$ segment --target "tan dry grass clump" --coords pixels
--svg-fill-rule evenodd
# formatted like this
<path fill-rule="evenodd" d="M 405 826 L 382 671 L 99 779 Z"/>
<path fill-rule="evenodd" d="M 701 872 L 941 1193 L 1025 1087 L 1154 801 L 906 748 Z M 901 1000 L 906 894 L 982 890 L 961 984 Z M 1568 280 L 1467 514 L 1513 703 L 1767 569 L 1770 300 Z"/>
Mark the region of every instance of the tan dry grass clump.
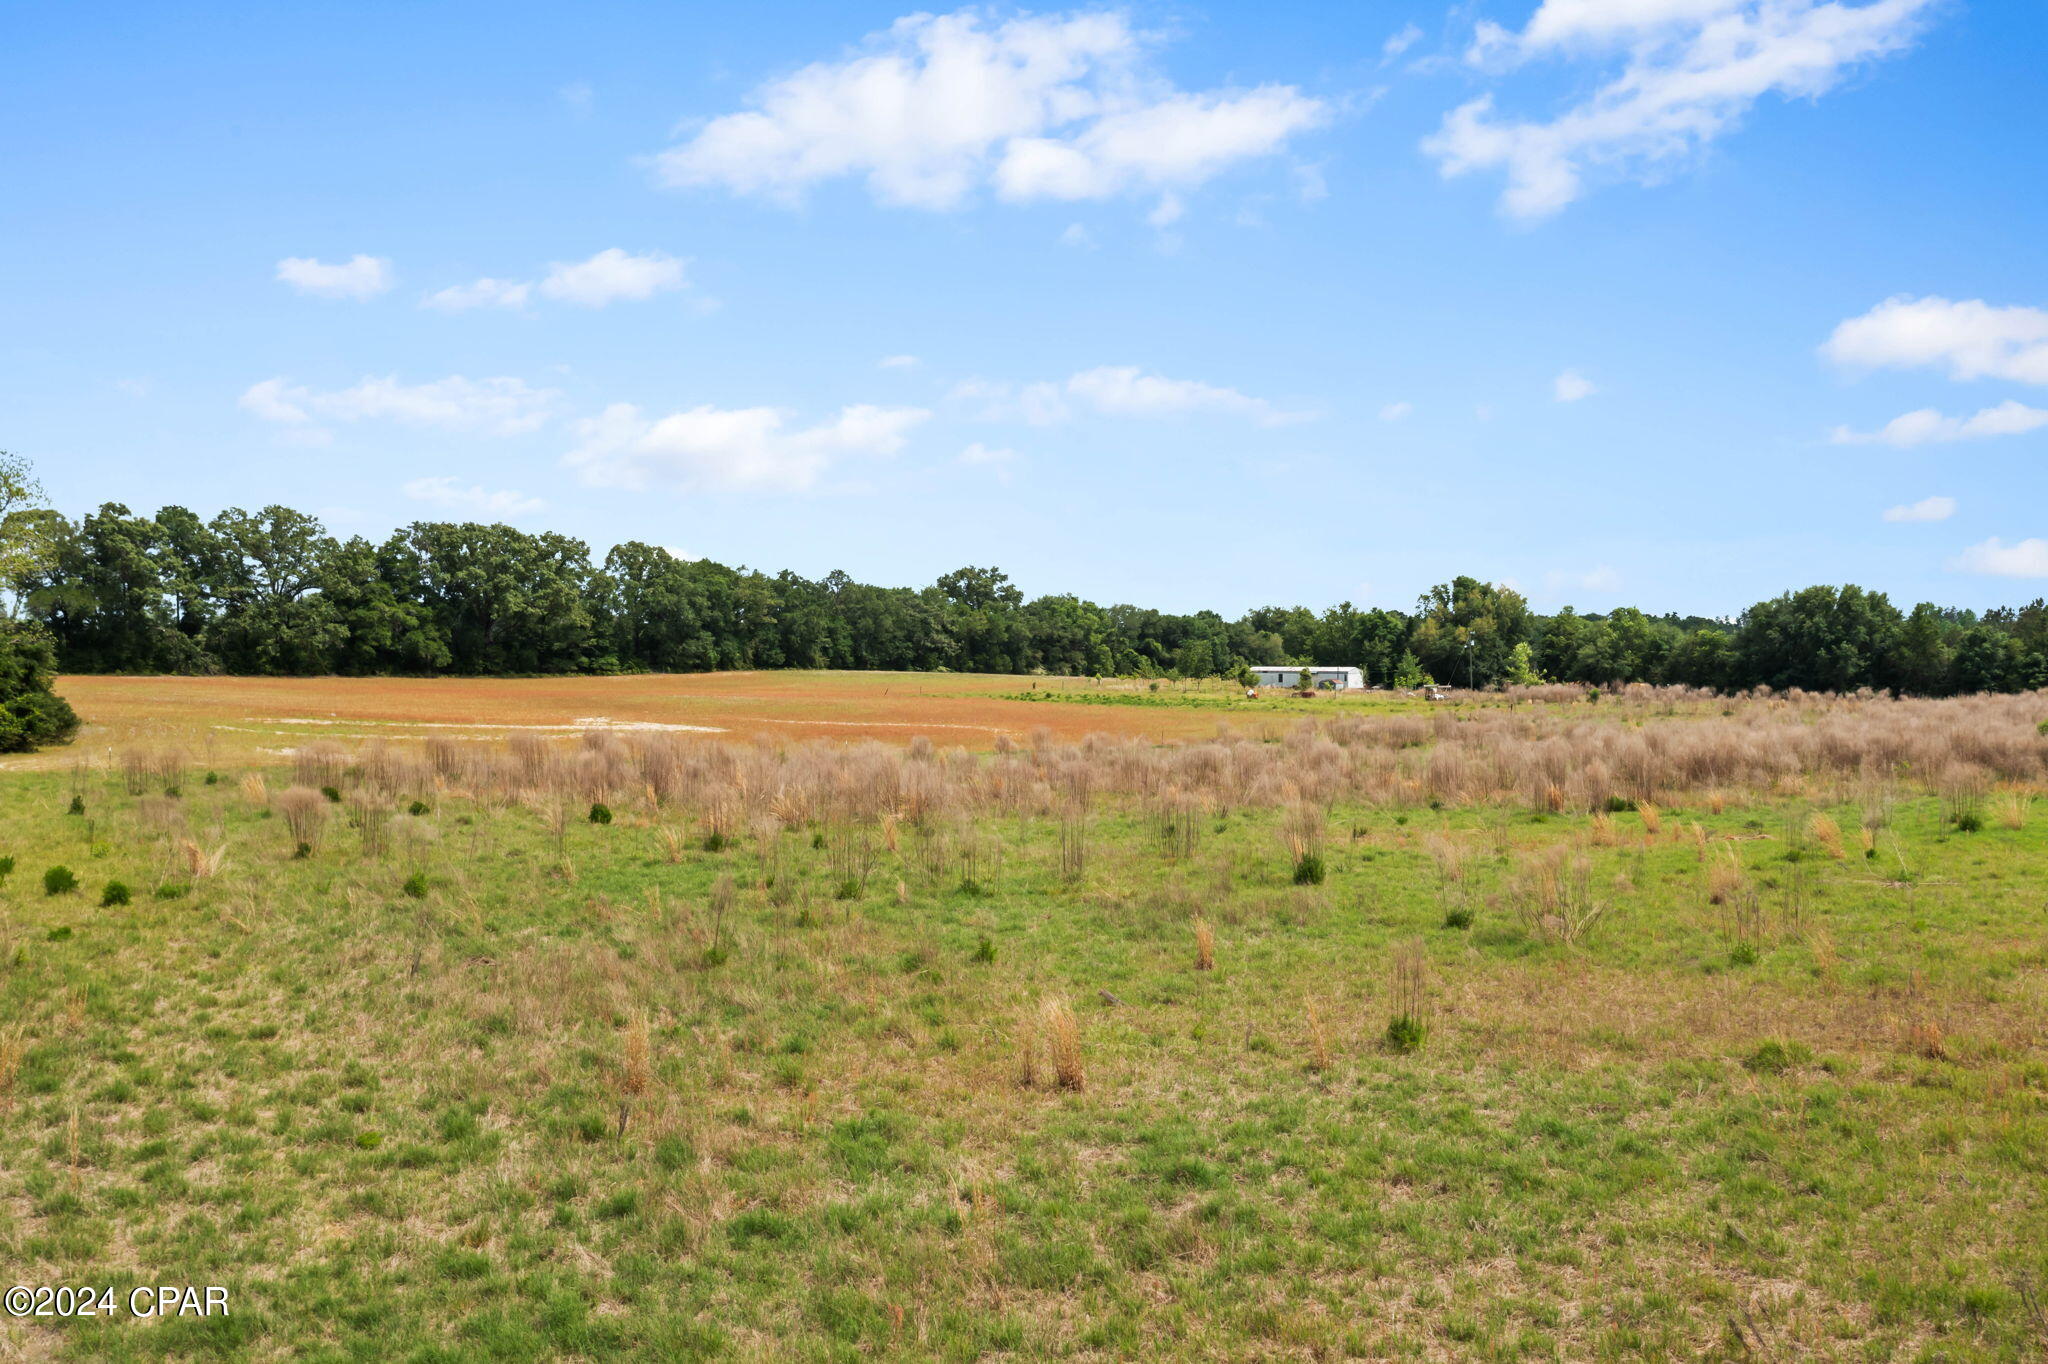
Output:
<path fill-rule="evenodd" d="M 1205 920 L 1197 920 L 1193 927 L 1196 949 L 1195 970 L 1200 971 L 1212 971 L 1215 965 L 1215 942 L 1213 930 Z"/>
<path fill-rule="evenodd" d="M 310 852 L 318 847 L 327 820 L 329 801 L 319 790 L 303 785 L 295 785 L 281 793 L 276 799 L 275 808 L 284 821 L 295 848 Z"/>
<path fill-rule="evenodd" d="M 1841 830 L 1837 822 L 1825 812 L 1816 811 L 1807 822 L 1807 833 L 1831 859 L 1840 860 L 1846 857 Z"/>
<path fill-rule="evenodd" d="M 209 852 L 193 840 L 182 840 L 180 851 L 183 864 L 188 874 L 195 879 L 206 879 L 219 874 L 226 864 L 227 845 L 224 843 Z"/>
<path fill-rule="evenodd" d="M 649 1092 L 653 1083 L 650 1034 L 647 1016 L 643 1013 L 635 1013 L 629 1020 L 625 1031 L 620 1082 L 621 1093 L 629 1097 L 639 1097 Z"/>
<path fill-rule="evenodd" d="M 1085 1090 L 1086 1084 L 1079 1022 L 1072 1008 L 1064 1000 L 1054 999 L 1046 1002 L 1042 1009 L 1041 1018 L 1054 1083 L 1058 1088 L 1079 1092 Z"/>

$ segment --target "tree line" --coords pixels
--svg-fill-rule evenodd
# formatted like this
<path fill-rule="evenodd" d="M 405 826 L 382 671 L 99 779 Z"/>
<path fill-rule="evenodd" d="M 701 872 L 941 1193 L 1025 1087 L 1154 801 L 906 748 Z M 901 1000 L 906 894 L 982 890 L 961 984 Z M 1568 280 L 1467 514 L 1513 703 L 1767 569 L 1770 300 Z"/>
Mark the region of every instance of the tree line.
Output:
<path fill-rule="evenodd" d="M 620 544 L 595 563 L 584 541 L 497 524 L 416 522 L 380 541 L 332 536 L 315 517 L 281 506 L 207 517 L 173 505 L 146 517 L 113 502 L 75 521 L 49 511 L 11 513 L 4 570 L 20 616 L 46 631 L 60 669 L 72 672 L 403 675 L 500 675 L 797 668 L 939 670 L 1067 675 L 1238 677 L 1248 665 L 1307 662 L 1361 666 L 1372 683 L 1492 686 L 1510 682 L 1668 682 L 1715 688 L 1888 689 L 1919 694 L 2024 690 L 2048 684 L 2048 605 L 1974 613 L 1923 603 L 1906 612 L 1861 587 L 1814 586 L 1753 605 L 1734 621 L 1647 614 L 1637 609 L 1539 616 L 1516 591 L 1463 576 L 1432 589 L 1408 612 L 1340 604 L 1318 613 L 1301 606 L 1256 608 L 1237 619 L 1025 594 L 998 568 L 963 567 L 922 588 L 871 586 L 836 571 L 819 580 L 685 559 L 643 542 Z"/>

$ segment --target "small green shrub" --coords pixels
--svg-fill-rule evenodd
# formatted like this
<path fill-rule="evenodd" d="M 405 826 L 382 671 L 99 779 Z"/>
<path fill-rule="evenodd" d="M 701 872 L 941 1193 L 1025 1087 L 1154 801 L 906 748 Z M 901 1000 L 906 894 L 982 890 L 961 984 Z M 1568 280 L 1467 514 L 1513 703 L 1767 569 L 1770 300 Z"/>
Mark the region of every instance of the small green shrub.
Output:
<path fill-rule="evenodd" d="M 1775 1039 L 1767 1039 L 1743 1061 L 1745 1068 L 1759 1074 L 1780 1074 L 1811 1059 L 1811 1051 L 1797 1043 L 1788 1043 Z"/>
<path fill-rule="evenodd" d="M 703 850 L 710 853 L 716 853 L 725 849 L 728 845 L 729 840 L 721 833 L 713 831 L 704 839 Z"/>
<path fill-rule="evenodd" d="M 606 804 L 600 802 L 591 804 L 588 815 L 588 822 L 595 825 L 610 825 L 613 821 L 613 813 Z"/>
<path fill-rule="evenodd" d="M 4 881 L 15 870 L 16 864 L 15 857 L 10 856 L 0 856 L 0 881 Z"/>
<path fill-rule="evenodd" d="M 429 888 L 427 876 L 422 872 L 415 872 L 403 882 L 402 891 L 407 897 L 415 899 L 423 899 L 427 896 Z"/>
<path fill-rule="evenodd" d="M 1325 863 L 1321 854 L 1314 852 L 1306 852 L 1299 857 L 1294 866 L 1292 880 L 1295 885 L 1319 885 L 1324 883 L 1326 875 Z"/>
<path fill-rule="evenodd" d="M 51 941 L 68 941 L 73 937 L 74 929 L 70 926 L 66 925 L 49 929 L 46 934 L 46 940 Z"/>
<path fill-rule="evenodd" d="M 2037 733 L 2044 736 L 2048 736 L 2048 718 L 2037 723 Z"/>
<path fill-rule="evenodd" d="M 85 805 L 81 794 L 72 796 L 67 813 L 74 816 L 82 816 L 85 812 Z"/>
<path fill-rule="evenodd" d="M 204 784 L 208 786 L 218 785 L 219 779 L 217 772 L 209 771 L 204 775 Z"/>
<path fill-rule="evenodd" d="M 414 817 L 420 817 L 431 813 L 431 808 L 426 802 L 415 799 L 408 807 L 408 814 Z"/>
<path fill-rule="evenodd" d="M 189 885 L 182 883 L 167 883 L 157 887 L 154 893 L 156 899 L 169 900 L 180 898 L 189 893 Z"/>
<path fill-rule="evenodd" d="M 1454 930 L 1470 930 L 1474 920 L 1473 911 L 1468 907 L 1461 906 L 1450 909 L 1446 914 L 1444 920 L 1444 928 Z"/>
<path fill-rule="evenodd" d="M 59 865 L 50 868 L 43 874 L 43 884 L 46 895 L 53 896 L 70 893 L 76 890 L 78 886 L 77 878 L 67 866 Z"/>
<path fill-rule="evenodd" d="M 840 901 L 856 899 L 860 893 L 860 885 L 856 878 L 848 877 L 839 882 L 834 889 L 834 898 Z"/>
<path fill-rule="evenodd" d="M 1402 1013 L 1390 1019 L 1384 1039 L 1391 1050 L 1404 1054 L 1418 1050 L 1426 1040 L 1427 1028 L 1422 1020 L 1408 1013 Z"/>
<path fill-rule="evenodd" d="M 312 855 L 313 849 L 310 843 L 301 842 L 296 845 L 293 855 L 294 860 L 308 860 Z"/>
<path fill-rule="evenodd" d="M 323 795 L 332 803 L 339 804 L 343 799 L 342 794 L 338 788 L 333 786 L 324 786 L 319 789 Z"/>
<path fill-rule="evenodd" d="M 1958 832 L 1975 833 L 1983 829 L 1983 817 L 1980 811 L 1973 809 L 1966 809 L 1958 812 L 1954 817 L 1954 825 Z"/>
<path fill-rule="evenodd" d="M 728 959 L 728 954 L 722 947 L 714 945 L 706 949 L 703 955 L 703 965 L 707 968 L 716 968 L 724 965 Z"/>
<path fill-rule="evenodd" d="M 119 880 L 111 880 L 104 886 L 99 905 L 104 908 L 130 905 L 132 899 L 131 888 Z"/>
<path fill-rule="evenodd" d="M 991 938 L 984 933 L 979 939 L 977 945 L 969 957 L 971 961 L 978 964 L 991 964 L 995 962 L 997 954 Z"/>
<path fill-rule="evenodd" d="M 1761 957 L 1754 943 L 1740 942 L 1732 949 L 1730 955 L 1731 963 L 1736 966 L 1750 966 L 1755 964 Z"/>
<path fill-rule="evenodd" d="M 824 850 L 827 846 L 827 841 L 822 831 L 813 832 L 811 847 L 814 851 Z"/>

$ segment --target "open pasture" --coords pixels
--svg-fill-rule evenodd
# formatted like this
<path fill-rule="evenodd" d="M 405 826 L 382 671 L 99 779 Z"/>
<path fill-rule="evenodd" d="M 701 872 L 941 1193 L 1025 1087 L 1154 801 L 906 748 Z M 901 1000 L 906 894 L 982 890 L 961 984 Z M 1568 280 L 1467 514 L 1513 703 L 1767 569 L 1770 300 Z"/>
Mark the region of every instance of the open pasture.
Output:
<path fill-rule="evenodd" d="M 1213 733 L 1220 711 L 1270 717 L 1323 711 L 1414 707 L 1383 696 L 1298 700 L 1273 696 L 1247 706 L 1235 686 L 1214 682 L 1144 682 L 948 673 L 771 671 L 544 678 L 291 678 L 83 675 L 60 677 L 57 688 L 89 721 L 73 751 L 7 759 L 7 766 L 63 766 L 82 750 L 102 756 L 131 744 L 179 747 L 224 761 L 276 760 L 312 740 L 421 740 L 431 736 L 495 740 L 519 731 L 560 737 L 605 724 L 648 732 L 702 733 L 783 742 L 810 738 L 906 741 L 919 732 L 945 743 L 986 750 L 1000 733 L 1019 737 L 1039 726 L 1070 739 L 1095 731 L 1167 739 Z M 1102 704 L 1030 703 L 1036 694 Z"/>
<path fill-rule="evenodd" d="M 944 728 L 905 743 L 751 742 L 663 730 L 299 742 L 288 759 L 143 742 L 1 783 L 0 1252 L 28 1281 L 226 1284 L 234 1312 L 205 1322 L 0 1322 L 0 1356 L 94 1359 L 1629 1358 L 2027 1360 L 2048 1346 L 2048 937 L 2047 696 L 1920 702 L 1633 691 L 1594 704 L 1565 688 L 1423 715 L 1352 713 L 1218 734 L 1218 715 L 1190 707 L 1201 738 L 1061 737 L 1065 714 L 1098 731 L 1166 708 L 1018 703 L 1021 734 L 970 753 Z"/>

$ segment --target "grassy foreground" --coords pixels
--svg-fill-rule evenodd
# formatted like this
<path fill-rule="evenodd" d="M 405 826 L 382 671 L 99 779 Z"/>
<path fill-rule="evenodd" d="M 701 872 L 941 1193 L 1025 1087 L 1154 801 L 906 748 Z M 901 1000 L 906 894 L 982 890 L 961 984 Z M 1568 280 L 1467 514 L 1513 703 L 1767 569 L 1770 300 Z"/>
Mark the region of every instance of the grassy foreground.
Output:
<path fill-rule="evenodd" d="M 1250 809 L 1169 823 L 1110 806 L 1097 812 L 1076 877 L 1057 820 L 1021 816 L 856 845 L 845 829 L 754 826 L 714 853 L 638 805 L 555 829 L 529 809 L 442 792 L 362 833 L 334 806 L 304 859 L 275 804 L 229 773 L 136 797 L 113 775 L 13 774 L 0 787 L 0 851 L 16 861 L 0 895 L 0 1259 L 11 1283 L 227 1285 L 231 1314 L 203 1321 L 0 1322 L 0 1358 L 155 1359 L 1616 1358 L 2030 1359 L 2048 1347 L 2048 911 L 2048 848 L 2023 802 L 1963 833 L 1929 797 L 1898 803 L 1863 855 L 1856 809 L 1775 803 L 1598 816 L 1337 806 L 1323 836 L 1324 882 L 1298 885 L 1278 814 Z M 46 895 L 44 871 L 62 864 L 80 888 Z"/>

